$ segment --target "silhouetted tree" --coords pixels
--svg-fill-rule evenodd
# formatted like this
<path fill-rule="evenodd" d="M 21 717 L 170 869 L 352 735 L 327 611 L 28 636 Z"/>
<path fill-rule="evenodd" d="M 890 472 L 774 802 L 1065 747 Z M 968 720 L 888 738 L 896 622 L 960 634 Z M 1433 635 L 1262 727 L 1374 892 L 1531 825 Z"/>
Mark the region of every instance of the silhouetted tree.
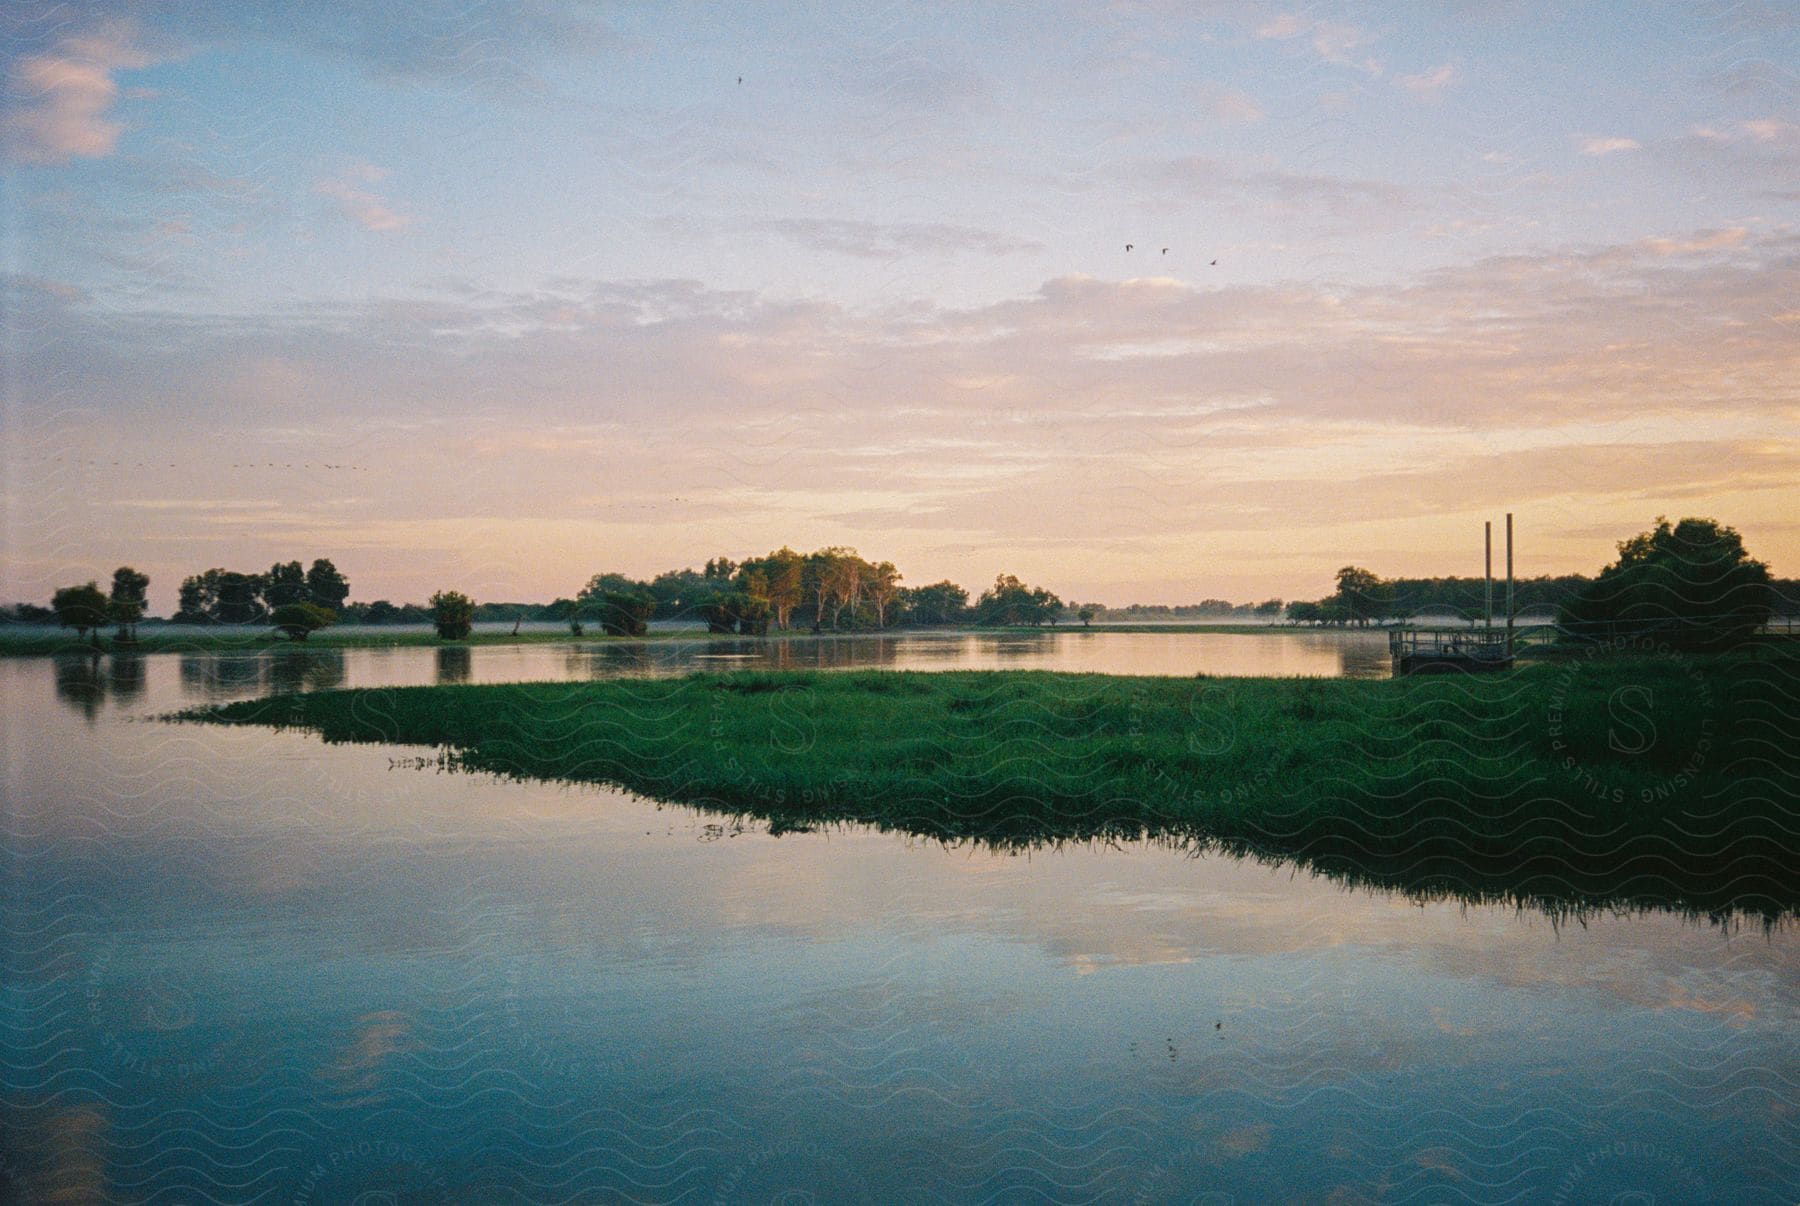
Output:
<path fill-rule="evenodd" d="M 261 575 L 221 571 L 218 577 L 216 589 L 217 595 L 213 615 L 220 622 L 230 624 L 246 624 L 259 621 L 266 615 L 261 596 L 266 583 Z"/>
<path fill-rule="evenodd" d="M 109 616 L 119 627 L 119 640 L 130 643 L 136 640 L 135 626 L 144 616 L 149 580 L 148 576 L 128 566 L 121 566 L 114 571 L 109 599 Z"/>
<path fill-rule="evenodd" d="M 273 565 L 265 576 L 263 594 L 269 608 L 273 609 L 306 601 L 308 597 L 308 585 L 305 572 L 298 560 Z"/>
<path fill-rule="evenodd" d="M 109 620 L 110 611 L 108 598 L 93 580 L 84 585 L 64 587 L 54 591 L 51 605 L 60 626 L 75 629 L 79 639 L 85 639 L 89 631 L 96 631 Z"/>
<path fill-rule="evenodd" d="M 1767 565 L 1750 557 L 1738 532 L 1709 518 L 1684 518 L 1673 525 L 1659 516 L 1655 527 L 1618 544 L 1619 558 L 1562 610 L 1562 623 L 1576 634 L 1593 636 L 1648 637 L 1691 648 L 1723 647 L 1743 642 L 1769 620 L 1773 597 Z"/>
<path fill-rule="evenodd" d="M 1369 570 L 1354 566 L 1345 566 L 1337 572 L 1337 588 L 1334 598 L 1348 621 L 1362 626 L 1391 613 L 1393 596 L 1379 577 Z"/>
<path fill-rule="evenodd" d="M 310 602 L 317 606 L 334 611 L 342 608 L 350 590 L 348 581 L 330 560 L 321 558 L 314 561 L 306 573 L 306 585 Z"/>
<path fill-rule="evenodd" d="M 458 591 L 440 591 L 433 594 L 429 600 L 432 611 L 432 620 L 441 639 L 456 640 L 467 638 L 471 632 L 475 605 L 472 599 Z"/>

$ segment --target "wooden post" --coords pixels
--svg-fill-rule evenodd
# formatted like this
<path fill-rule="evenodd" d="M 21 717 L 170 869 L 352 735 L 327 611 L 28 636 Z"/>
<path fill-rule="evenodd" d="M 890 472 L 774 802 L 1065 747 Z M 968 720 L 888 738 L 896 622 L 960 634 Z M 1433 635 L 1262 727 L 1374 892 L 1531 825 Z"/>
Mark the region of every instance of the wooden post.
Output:
<path fill-rule="evenodd" d="M 1513 537 L 1513 515 L 1509 512 L 1506 517 L 1506 656 L 1512 657 L 1515 602 L 1514 588 Z"/>
<path fill-rule="evenodd" d="M 1484 521 L 1484 541 L 1485 545 L 1484 562 L 1484 604 L 1485 628 L 1492 630 L 1492 612 L 1493 600 L 1492 577 L 1492 521 Z"/>

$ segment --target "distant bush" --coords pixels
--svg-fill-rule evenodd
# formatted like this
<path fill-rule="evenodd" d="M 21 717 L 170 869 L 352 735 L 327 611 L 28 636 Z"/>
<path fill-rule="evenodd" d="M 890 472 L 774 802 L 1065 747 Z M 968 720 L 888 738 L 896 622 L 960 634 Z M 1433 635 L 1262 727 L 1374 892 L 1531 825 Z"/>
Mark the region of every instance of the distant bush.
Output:
<path fill-rule="evenodd" d="M 471 598 L 457 591 L 439 591 L 431 596 L 428 602 L 432 610 L 432 620 L 441 639 L 456 640 L 467 638 L 471 632 L 475 605 Z"/>
<path fill-rule="evenodd" d="M 638 636 L 647 632 L 647 624 L 656 609 L 656 600 L 649 595 L 631 591 L 608 591 L 601 592 L 596 610 L 604 631 L 612 636 Z"/>
<path fill-rule="evenodd" d="M 336 621 L 336 613 L 330 609 L 308 602 L 282 604 L 271 613 L 271 622 L 276 629 L 291 640 L 304 641 L 313 632 L 330 625 Z"/>

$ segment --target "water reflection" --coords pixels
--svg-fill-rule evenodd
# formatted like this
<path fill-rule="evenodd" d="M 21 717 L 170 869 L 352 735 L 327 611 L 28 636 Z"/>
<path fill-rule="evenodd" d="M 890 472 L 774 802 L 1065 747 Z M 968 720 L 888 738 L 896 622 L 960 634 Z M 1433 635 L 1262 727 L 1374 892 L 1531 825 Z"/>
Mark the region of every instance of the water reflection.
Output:
<path fill-rule="evenodd" d="M 472 674 L 472 650 L 467 645 L 441 645 L 435 651 L 436 682 L 440 685 L 455 685 L 469 682 Z"/>
<path fill-rule="evenodd" d="M 185 652 L 178 655 L 181 681 L 186 693 L 194 697 L 209 700 L 224 700 L 254 696 L 260 692 L 265 677 L 263 663 L 265 655 L 254 653 Z"/>
<path fill-rule="evenodd" d="M 284 649 L 270 650 L 265 662 L 267 687 L 270 692 L 277 693 L 333 689 L 344 684 L 346 676 L 345 657 L 343 651 L 328 649 Z"/>
<path fill-rule="evenodd" d="M 97 716 L 105 699 L 105 681 L 102 668 L 103 656 L 97 652 L 92 654 L 57 655 L 54 659 L 54 686 L 56 695 L 59 700 L 79 713 L 91 724 Z"/>
<path fill-rule="evenodd" d="M 144 695 L 147 684 L 147 668 L 145 656 L 125 652 L 112 654 L 108 660 L 106 684 L 109 696 L 120 705 L 133 704 Z"/>
<path fill-rule="evenodd" d="M 1800 931 L 1716 928 L 1618 888 L 1605 898 L 1509 895 L 1493 885 L 1359 877 L 1343 869 L 1183 841 L 943 842 L 842 824 L 800 833 L 597 788 L 438 773 L 397 748 L 323 744 L 301 733 L 136 723 L 79 705 L 110 672 L 14 658 L 0 663 L 0 702 L 13 761 L 6 787 L 9 877 L 0 947 L 0 1200 L 541 1201 L 927 1200 L 948 1202 L 1797 1200 L 1800 1099 L 1790 1068 L 1800 1012 Z M 172 711 L 194 684 L 240 689 L 243 673 L 207 677 L 152 654 L 135 707 Z M 346 682 L 434 681 L 435 650 L 346 656 Z M 541 674 L 543 662 L 474 650 L 472 675 Z M 668 664 L 640 651 L 640 673 Z"/>
<path fill-rule="evenodd" d="M 179 660 L 179 676 L 184 695 L 192 699 L 221 702 L 261 695 L 332 689 L 344 685 L 348 676 L 346 651 L 326 648 L 283 647 L 251 652 L 192 652 L 175 655 Z M 152 654 L 152 659 L 171 656 Z"/>

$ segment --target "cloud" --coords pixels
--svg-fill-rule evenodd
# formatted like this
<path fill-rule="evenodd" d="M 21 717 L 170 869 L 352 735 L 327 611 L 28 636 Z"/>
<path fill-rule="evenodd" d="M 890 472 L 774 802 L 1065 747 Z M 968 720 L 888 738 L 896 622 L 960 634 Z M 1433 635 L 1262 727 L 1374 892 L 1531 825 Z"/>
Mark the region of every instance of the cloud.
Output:
<path fill-rule="evenodd" d="M 1440 92 L 1455 80 L 1456 72 L 1451 64 L 1443 64 L 1425 73 L 1402 77 L 1399 83 L 1415 95 L 1427 100 L 1436 99 Z"/>
<path fill-rule="evenodd" d="M 1210 84 L 1200 89 L 1194 102 L 1200 112 L 1215 120 L 1223 122 L 1257 122 L 1264 119 L 1265 113 L 1260 104 L 1248 94 L 1216 84 Z"/>
<path fill-rule="evenodd" d="M 1661 256 L 1687 254 L 1741 246 L 1749 233 L 1745 227 L 1736 227 L 1713 232 L 1704 232 L 1688 240 L 1673 240 L 1665 238 L 1649 238 L 1643 245 L 1654 254 Z"/>
<path fill-rule="evenodd" d="M 77 158 L 101 158 L 113 153 L 124 126 L 109 116 L 120 91 L 114 73 L 149 66 L 153 58 L 137 44 L 134 27 L 122 21 L 102 25 L 85 33 L 63 37 L 45 52 L 15 60 L 7 74 L 2 126 L 7 157 L 15 162 L 52 166 L 66 164 Z"/>
<path fill-rule="evenodd" d="M 1641 144 L 1636 140 L 1625 137 L 1586 137 L 1581 146 L 1581 153 L 1588 156 L 1603 156 L 1619 152 L 1634 151 L 1641 148 Z"/>
<path fill-rule="evenodd" d="M 1284 41 L 1304 37 L 1318 56 L 1325 61 L 1337 64 L 1355 65 L 1375 76 L 1381 73 L 1381 63 L 1371 58 L 1354 63 L 1352 53 L 1377 40 L 1375 35 L 1359 27 L 1345 23 L 1305 17 L 1292 13 L 1278 15 L 1257 28 L 1254 35 L 1259 39 Z"/>
<path fill-rule="evenodd" d="M 1387 182 L 1272 169 L 1244 170 L 1216 159 L 1202 156 L 1189 156 L 1141 165 L 1133 173 L 1152 185 L 1188 196 L 1208 196 L 1234 198 L 1261 206 L 1273 204 L 1284 209 L 1341 216 L 1353 212 L 1393 212 L 1404 206 L 1408 196 L 1402 187 Z"/>
<path fill-rule="evenodd" d="M 391 207 L 389 200 L 363 186 L 379 182 L 387 176 L 387 171 L 373 164 L 361 163 L 352 165 L 335 177 L 319 180 L 314 187 L 314 193 L 334 199 L 343 214 L 366 230 L 385 233 L 401 230 L 411 224 L 412 217 Z"/>
<path fill-rule="evenodd" d="M 1800 404 L 1790 288 L 1800 237 L 1750 226 L 1485 259 L 1397 284 L 1229 286 L 1165 279 L 1052 278 L 1031 294 L 959 309 L 921 298 L 867 309 L 709 288 L 694 281 L 555 281 L 531 290 L 464 289 L 231 318 L 82 306 L 28 282 L 14 282 L 22 428 L 62 432 L 79 398 L 93 460 L 151 460 L 138 445 L 162 441 L 182 467 L 105 482 L 88 505 L 94 542 L 118 530 L 116 500 L 193 497 L 195 429 L 207 430 L 205 461 L 349 461 L 383 466 L 356 486 L 397 528 L 362 531 L 328 507 L 343 482 L 269 470 L 208 476 L 208 496 L 293 503 L 292 531 L 244 518 L 240 530 L 273 541 L 300 531 L 401 557 L 407 526 L 461 516 L 496 525 L 492 551 L 542 591 L 553 589 L 555 565 L 691 549 L 702 524 L 708 549 L 871 541 L 913 573 L 981 578 L 1003 556 L 1009 568 L 1120 582 L 1178 578 L 1201 550 L 1219 564 L 1269 546 L 1294 560 L 1241 589 L 1281 591 L 1282 576 L 1328 577 L 1340 540 L 1415 542 L 1469 508 L 1499 504 L 1636 525 L 1691 498 L 1725 501 L 1761 554 L 1791 565 L 1797 538 L 1767 536 L 1772 515 L 1789 516 L 1800 449 L 1783 423 Z M 20 547 L 53 546 L 86 521 L 51 512 L 21 529 Z M 211 536 L 173 518 L 163 527 L 205 565 Z M 133 532 L 148 533 L 164 512 L 134 508 Z M 1351 533 L 1345 514 L 1381 518 Z M 73 436 L 38 441 L 63 452 Z"/>

